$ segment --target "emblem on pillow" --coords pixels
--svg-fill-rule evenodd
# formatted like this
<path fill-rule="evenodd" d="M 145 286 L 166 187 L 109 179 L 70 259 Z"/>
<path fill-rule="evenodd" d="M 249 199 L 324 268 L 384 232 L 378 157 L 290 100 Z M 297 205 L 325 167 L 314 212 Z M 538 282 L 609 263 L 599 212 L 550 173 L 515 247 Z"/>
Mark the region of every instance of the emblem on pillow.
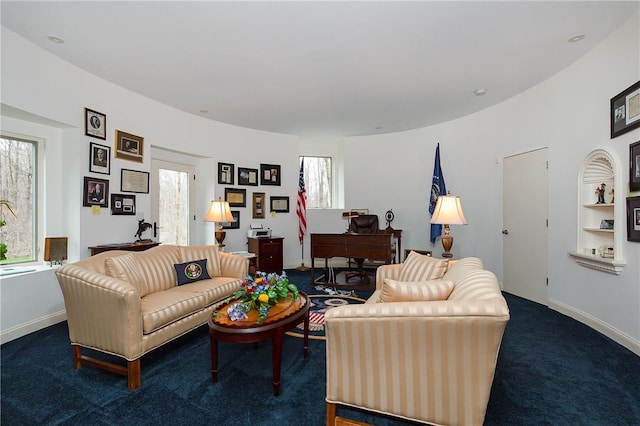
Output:
<path fill-rule="evenodd" d="M 202 259 L 174 265 L 177 276 L 177 285 L 181 285 L 211 278 L 206 267 L 207 259 Z"/>

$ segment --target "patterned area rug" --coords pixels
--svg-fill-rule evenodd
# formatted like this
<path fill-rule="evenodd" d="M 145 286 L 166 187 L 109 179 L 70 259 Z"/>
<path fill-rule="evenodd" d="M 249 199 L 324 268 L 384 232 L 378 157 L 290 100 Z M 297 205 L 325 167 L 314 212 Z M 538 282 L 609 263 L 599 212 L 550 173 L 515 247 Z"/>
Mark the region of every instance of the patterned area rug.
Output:
<path fill-rule="evenodd" d="M 309 328 L 309 339 L 326 340 L 324 330 L 325 312 L 333 308 L 350 304 L 363 304 L 365 300 L 354 296 L 338 295 L 309 295 L 311 302 Z M 302 338 L 304 331 L 304 324 L 301 323 L 295 328 L 285 334 Z"/>

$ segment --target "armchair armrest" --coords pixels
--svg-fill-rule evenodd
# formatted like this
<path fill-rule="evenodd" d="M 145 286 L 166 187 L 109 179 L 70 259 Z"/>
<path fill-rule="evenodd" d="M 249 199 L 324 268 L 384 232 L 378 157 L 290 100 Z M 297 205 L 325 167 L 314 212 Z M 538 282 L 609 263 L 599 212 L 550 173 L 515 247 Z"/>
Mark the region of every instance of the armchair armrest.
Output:
<path fill-rule="evenodd" d="M 249 261 L 247 258 L 234 254 L 222 252 L 219 252 L 221 268 L 221 272 L 222 276 L 242 279 L 246 277 L 248 273 Z"/>
<path fill-rule="evenodd" d="M 56 275 L 64 297 L 70 339 L 72 344 L 93 348 L 121 356 L 129 360 L 139 358 L 143 352 L 141 300 L 135 287 L 124 281 L 84 269 L 73 264 L 69 264 L 57 269 Z"/>
<path fill-rule="evenodd" d="M 426 302 L 405 302 L 352 305 L 331 309 L 325 313 L 327 388 L 326 401 L 436 424 L 479 425 L 483 423 L 502 337 L 509 315 L 506 303 L 501 296 L 494 299 Z"/>
<path fill-rule="evenodd" d="M 387 265 L 383 265 L 377 268 L 376 273 L 376 290 L 381 290 L 384 282 L 384 278 L 388 278 L 396 280 L 398 279 L 402 270 L 402 264 L 389 264 Z"/>

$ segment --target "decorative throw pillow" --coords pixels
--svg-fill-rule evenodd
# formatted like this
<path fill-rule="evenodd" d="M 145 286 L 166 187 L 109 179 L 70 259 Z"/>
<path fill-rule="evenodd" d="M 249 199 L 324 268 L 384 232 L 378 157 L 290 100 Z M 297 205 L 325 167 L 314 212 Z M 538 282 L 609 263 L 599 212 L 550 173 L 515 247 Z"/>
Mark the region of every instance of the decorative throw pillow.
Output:
<path fill-rule="evenodd" d="M 181 262 L 187 262 L 205 258 L 207 260 L 207 264 L 206 268 L 211 276 L 217 277 L 222 275 L 218 246 L 216 245 L 205 245 L 201 246 L 179 246 L 179 254 Z"/>
<path fill-rule="evenodd" d="M 378 302 L 395 302 L 418 301 L 429 301 L 446 300 L 454 288 L 454 283 L 451 281 L 437 280 L 410 282 L 403 282 L 386 278 L 384 282 Z"/>
<path fill-rule="evenodd" d="M 437 259 L 430 256 L 422 255 L 415 252 L 411 251 L 409 255 L 404 262 L 398 280 L 406 282 L 413 281 L 426 281 L 430 280 L 441 279 L 447 270 L 448 260 L 446 259 Z"/>
<path fill-rule="evenodd" d="M 105 259 L 105 274 L 110 277 L 125 281 L 137 287 L 139 291 L 143 289 L 139 288 L 142 283 L 142 279 L 139 273 L 138 267 L 133 253 L 129 253 L 125 255 L 116 256 Z"/>
<path fill-rule="evenodd" d="M 179 264 L 175 264 L 174 267 L 176 271 L 177 279 L 177 286 L 211 278 L 206 267 L 207 259 L 201 259 L 199 260 L 191 261 Z"/>

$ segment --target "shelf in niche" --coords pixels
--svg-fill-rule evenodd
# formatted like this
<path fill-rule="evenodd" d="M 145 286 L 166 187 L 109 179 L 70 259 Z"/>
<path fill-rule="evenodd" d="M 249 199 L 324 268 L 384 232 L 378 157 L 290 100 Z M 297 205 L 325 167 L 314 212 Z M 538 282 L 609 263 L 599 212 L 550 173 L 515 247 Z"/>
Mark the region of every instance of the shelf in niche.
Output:
<path fill-rule="evenodd" d="M 616 205 L 610 203 L 602 204 L 590 203 L 586 204 L 583 204 L 583 207 L 592 208 L 612 208 Z"/>
<path fill-rule="evenodd" d="M 581 265 L 590 268 L 618 275 L 620 275 L 622 272 L 626 263 L 618 259 L 610 258 L 604 258 L 598 255 L 584 254 L 576 252 L 568 252 L 569 256 L 573 257 L 576 262 Z"/>
<path fill-rule="evenodd" d="M 582 229 L 585 231 L 594 232 L 613 233 L 614 233 L 614 230 L 612 229 L 608 229 L 592 228 L 586 227 Z"/>

